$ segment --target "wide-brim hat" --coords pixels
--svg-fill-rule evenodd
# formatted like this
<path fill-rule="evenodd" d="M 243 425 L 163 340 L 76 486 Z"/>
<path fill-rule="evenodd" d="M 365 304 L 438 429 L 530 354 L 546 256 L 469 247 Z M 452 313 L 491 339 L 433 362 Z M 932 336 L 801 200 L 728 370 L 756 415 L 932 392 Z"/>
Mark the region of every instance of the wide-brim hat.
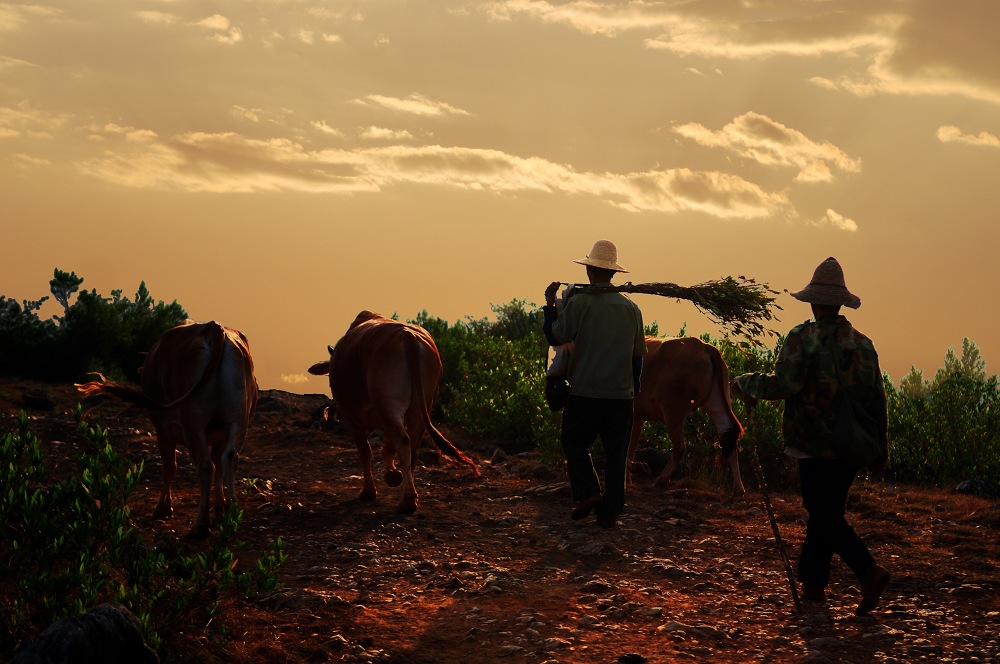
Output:
<path fill-rule="evenodd" d="M 806 287 L 799 291 L 790 293 L 792 297 L 807 303 L 834 306 L 846 306 L 857 310 L 861 304 L 861 299 L 847 289 L 843 270 L 838 261 L 833 257 L 829 257 L 820 264 L 815 270 L 811 280 Z"/>
<path fill-rule="evenodd" d="M 574 262 L 579 264 L 586 265 L 612 270 L 618 272 L 627 272 L 629 271 L 617 263 L 617 249 L 615 244 L 608 240 L 598 240 L 594 244 L 591 250 L 587 256 Z"/>

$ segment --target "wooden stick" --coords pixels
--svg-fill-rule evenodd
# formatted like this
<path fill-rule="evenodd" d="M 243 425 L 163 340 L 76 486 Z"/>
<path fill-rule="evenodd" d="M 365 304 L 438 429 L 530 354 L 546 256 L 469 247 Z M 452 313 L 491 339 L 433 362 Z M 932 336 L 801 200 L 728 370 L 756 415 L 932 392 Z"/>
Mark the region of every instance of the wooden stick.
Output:
<path fill-rule="evenodd" d="M 751 447 L 751 455 L 758 481 L 769 520 L 784 566 L 791 593 L 797 613 L 802 614 L 802 608 L 789 558 L 780 533 L 768 492 L 766 482 L 758 455 L 756 433 L 753 421 L 754 417 L 754 405 L 746 400 L 748 411 L 748 424 L 755 432 Z"/>

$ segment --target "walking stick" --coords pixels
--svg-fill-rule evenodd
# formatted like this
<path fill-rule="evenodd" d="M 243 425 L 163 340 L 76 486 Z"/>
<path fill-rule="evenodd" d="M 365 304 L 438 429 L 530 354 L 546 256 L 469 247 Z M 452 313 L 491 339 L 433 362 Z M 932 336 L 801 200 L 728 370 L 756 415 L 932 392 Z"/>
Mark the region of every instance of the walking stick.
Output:
<path fill-rule="evenodd" d="M 754 399 L 744 398 L 748 412 L 748 423 L 754 432 L 751 448 L 751 457 L 758 479 L 758 483 L 774 537 L 778 547 L 784 566 L 791 593 L 797 613 L 802 614 L 802 608 L 790 562 L 780 533 L 768 492 L 766 483 L 757 450 L 757 434 L 755 426 L 754 410 L 756 404 Z"/>

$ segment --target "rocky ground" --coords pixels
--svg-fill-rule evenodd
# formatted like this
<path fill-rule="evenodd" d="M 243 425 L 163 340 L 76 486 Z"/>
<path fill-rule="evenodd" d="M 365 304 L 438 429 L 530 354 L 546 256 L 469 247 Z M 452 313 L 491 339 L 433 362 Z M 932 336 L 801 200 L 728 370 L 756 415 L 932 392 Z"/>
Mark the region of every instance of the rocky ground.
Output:
<path fill-rule="evenodd" d="M 603 530 L 592 520 L 570 521 L 570 494 L 562 473 L 531 454 L 513 455 L 450 431 L 451 439 L 478 462 L 482 478 L 438 456 L 425 441 L 417 474 L 420 505 L 414 517 L 396 515 L 397 490 L 380 485 L 376 503 L 359 502 L 360 480 L 356 451 L 337 426 L 325 427 L 319 417 L 327 397 L 266 391 L 240 460 L 245 557 L 267 549 L 280 536 L 290 557 L 280 572 L 284 588 L 257 601 L 227 605 L 222 617 L 232 632 L 228 644 L 209 646 L 193 634 L 171 658 L 186 662 L 372 662 L 461 664 L 481 662 L 582 663 L 645 662 L 1000 662 L 1000 504 L 997 500 L 938 490 L 858 481 L 850 501 L 851 518 L 879 561 L 892 571 L 893 579 L 880 607 L 867 618 L 853 616 L 860 592 L 844 566 L 836 562 L 827 605 L 804 604 L 798 612 L 760 492 L 724 505 L 722 488 L 684 478 L 666 490 L 654 488 L 650 478 L 638 477 L 618 528 Z M 194 471 L 184 455 L 175 485 L 174 517 L 164 522 L 148 519 L 159 492 L 159 457 L 149 423 L 140 417 L 111 418 L 109 414 L 92 418 L 111 427 L 114 446 L 133 460 L 146 460 L 144 478 L 132 501 L 137 526 L 152 535 L 182 537 L 191 525 L 197 502 Z M 8 383 L 0 387 L 0 424 L 5 431 L 17 410 L 25 407 L 50 453 L 66 455 L 72 451 L 73 425 L 66 413 L 76 401 L 71 387 Z M 804 513 L 795 493 L 770 494 L 783 543 L 794 562 L 802 538 Z M 38 388 L 53 399 L 51 410 L 29 398 Z"/>

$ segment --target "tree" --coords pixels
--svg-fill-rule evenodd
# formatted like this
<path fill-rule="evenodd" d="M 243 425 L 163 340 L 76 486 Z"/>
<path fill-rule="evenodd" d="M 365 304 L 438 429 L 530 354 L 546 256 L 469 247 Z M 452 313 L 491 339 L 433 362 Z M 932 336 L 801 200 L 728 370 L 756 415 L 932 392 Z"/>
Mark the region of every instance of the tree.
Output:
<path fill-rule="evenodd" d="M 55 267 L 53 279 L 49 281 L 50 290 L 55 298 L 63 307 L 65 312 L 70 308 L 69 301 L 70 296 L 77 291 L 84 280 L 82 277 L 78 277 L 74 272 L 65 272 Z"/>

